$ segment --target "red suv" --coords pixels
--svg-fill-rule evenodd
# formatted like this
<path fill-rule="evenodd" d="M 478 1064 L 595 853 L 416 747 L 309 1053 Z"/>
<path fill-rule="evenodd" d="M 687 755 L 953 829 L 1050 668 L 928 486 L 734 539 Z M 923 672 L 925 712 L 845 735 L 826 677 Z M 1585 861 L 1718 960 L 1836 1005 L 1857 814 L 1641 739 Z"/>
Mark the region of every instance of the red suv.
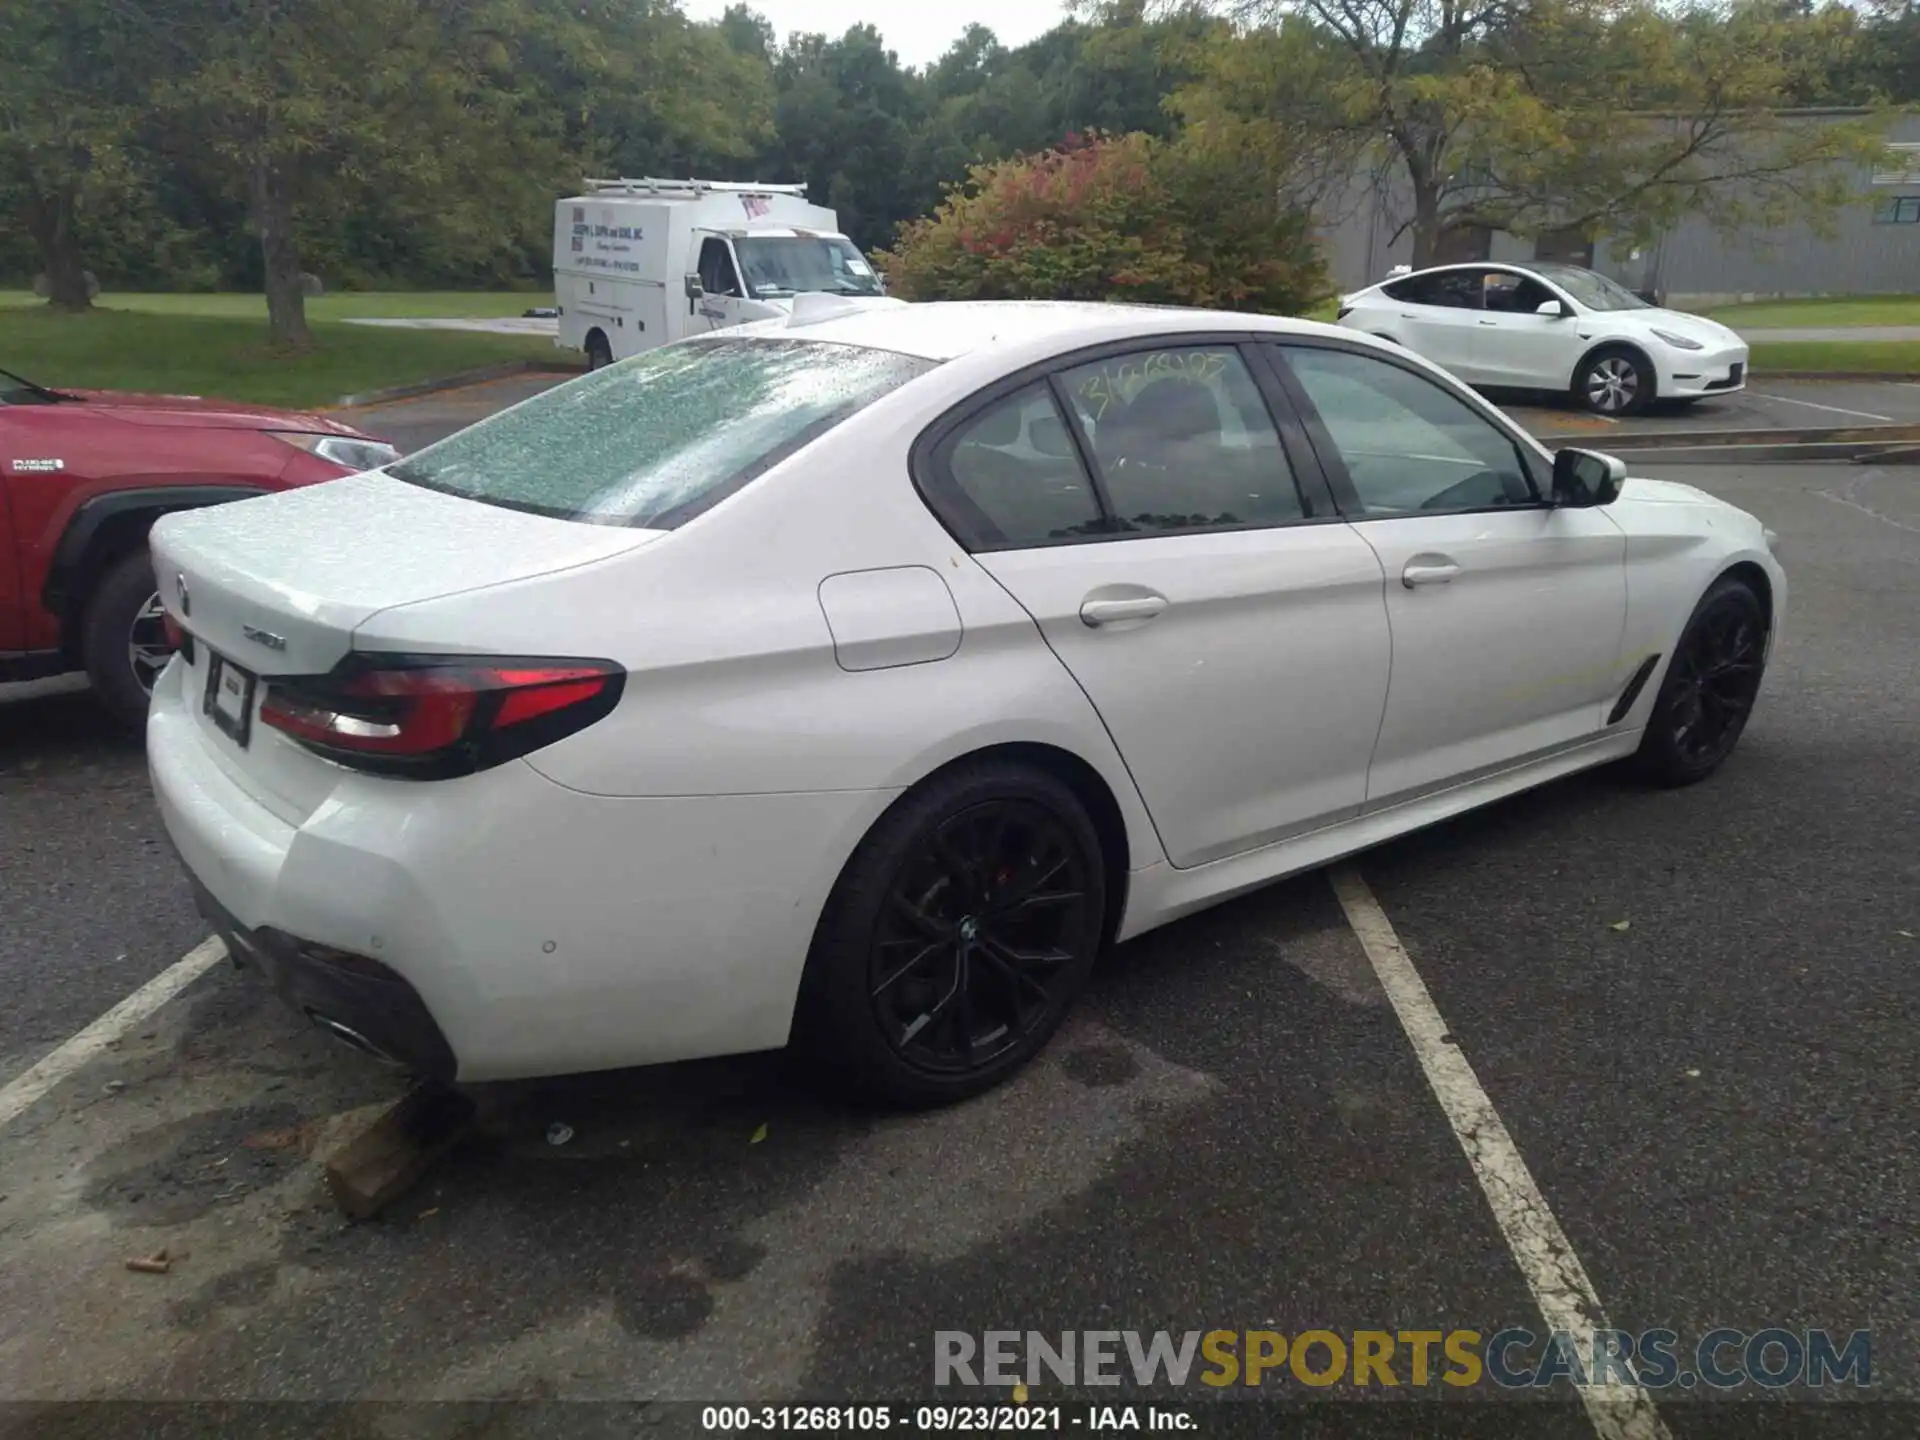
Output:
<path fill-rule="evenodd" d="M 171 511 L 241 499 L 374 468 L 398 458 L 395 448 L 324 417 L 191 397 L 52 390 L 0 370 L 0 683 L 84 669 L 107 708 L 129 728 L 141 725 L 152 685 L 172 653 L 148 555 L 147 531 L 157 517 Z"/>

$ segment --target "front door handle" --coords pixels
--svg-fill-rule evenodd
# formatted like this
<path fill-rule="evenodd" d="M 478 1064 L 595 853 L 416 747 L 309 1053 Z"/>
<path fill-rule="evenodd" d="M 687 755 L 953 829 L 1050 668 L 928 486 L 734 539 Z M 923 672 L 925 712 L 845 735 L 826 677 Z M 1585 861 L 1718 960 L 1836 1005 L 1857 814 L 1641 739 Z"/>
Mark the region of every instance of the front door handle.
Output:
<path fill-rule="evenodd" d="M 1497 326 L 1498 322 L 1490 319 L 1481 319 L 1478 323 L 1482 326 Z"/>
<path fill-rule="evenodd" d="M 1087 626 L 1094 628 L 1126 621 L 1143 621 L 1155 618 L 1167 608 L 1168 602 L 1164 596 L 1153 595 L 1120 599 L 1086 600 L 1080 608 L 1080 617 Z"/>
<path fill-rule="evenodd" d="M 1423 585 L 1448 583 L 1460 572 L 1459 565 L 1446 557 L 1434 556 L 1423 556 L 1409 561 L 1403 569 L 1402 576 L 1403 584 L 1410 589 Z"/>

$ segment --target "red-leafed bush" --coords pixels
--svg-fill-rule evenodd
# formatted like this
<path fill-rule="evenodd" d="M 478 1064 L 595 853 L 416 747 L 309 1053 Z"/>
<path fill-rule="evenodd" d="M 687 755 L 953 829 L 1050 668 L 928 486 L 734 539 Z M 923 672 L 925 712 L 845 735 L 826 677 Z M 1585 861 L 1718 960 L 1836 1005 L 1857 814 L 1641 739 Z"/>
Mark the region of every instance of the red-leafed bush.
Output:
<path fill-rule="evenodd" d="M 1067 137 L 1059 148 L 974 167 L 931 216 L 902 225 L 894 248 L 877 256 L 894 293 L 906 299 L 1026 299 L 1113 300 L 1286 312 L 1308 306 L 1325 286 L 1305 217 L 1283 207 L 1256 167 L 1134 133 Z"/>

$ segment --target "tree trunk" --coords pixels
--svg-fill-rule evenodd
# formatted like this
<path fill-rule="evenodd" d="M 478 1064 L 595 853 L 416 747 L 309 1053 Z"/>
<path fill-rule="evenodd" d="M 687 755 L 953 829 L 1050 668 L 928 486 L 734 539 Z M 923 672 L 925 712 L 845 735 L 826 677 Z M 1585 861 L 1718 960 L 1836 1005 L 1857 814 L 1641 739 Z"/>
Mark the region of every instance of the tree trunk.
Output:
<path fill-rule="evenodd" d="M 292 224 L 292 206 L 284 171 L 269 159 L 255 160 L 249 175 L 249 210 L 261 247 L 271 343 L 278 348 L 305 350 L 312 348 L 312 337 L 305 317 L 301 259 Z"/>
<path fill-rule="evenodd" d="M 33 195 L 27 206 L 27 224 L 39 250 L 50 287 L 49 303 L 59 309 L 75 313 L 84 312 L 91 308 L 91 299 L 75 221 L 76 197 L 73 187 L 68 186 L 48 195 Z"/>
<path fill-rule="evenodd" d="M 1413 179 L 1415 214 L 1412 230 L 1414 247 L 1412 261 L 1413 269 L 1420 270 L 1436 263 L 1442 236 L 1439 187 L 1428 178 L 1416 175 Z"/>

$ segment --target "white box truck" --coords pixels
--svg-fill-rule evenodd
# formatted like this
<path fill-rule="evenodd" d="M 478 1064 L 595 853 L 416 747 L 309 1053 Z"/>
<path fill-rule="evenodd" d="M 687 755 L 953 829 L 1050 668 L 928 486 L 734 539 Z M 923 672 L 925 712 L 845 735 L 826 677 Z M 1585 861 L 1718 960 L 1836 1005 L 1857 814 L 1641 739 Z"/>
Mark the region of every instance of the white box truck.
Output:
<path fill-rule="evenodd" d="M 834 211 L 808 203 L 804 186 L 626 178 L 586 180 L 585 193 L 559 200 L 555 211 L 553 263 L 559 346 L 584 352 L 593 368 L 704 331 L 790 314 L 796 294 L 819 292 L 843 296 L 878 296 L 884 287 L 869 263 L 841 231 Z"/>

